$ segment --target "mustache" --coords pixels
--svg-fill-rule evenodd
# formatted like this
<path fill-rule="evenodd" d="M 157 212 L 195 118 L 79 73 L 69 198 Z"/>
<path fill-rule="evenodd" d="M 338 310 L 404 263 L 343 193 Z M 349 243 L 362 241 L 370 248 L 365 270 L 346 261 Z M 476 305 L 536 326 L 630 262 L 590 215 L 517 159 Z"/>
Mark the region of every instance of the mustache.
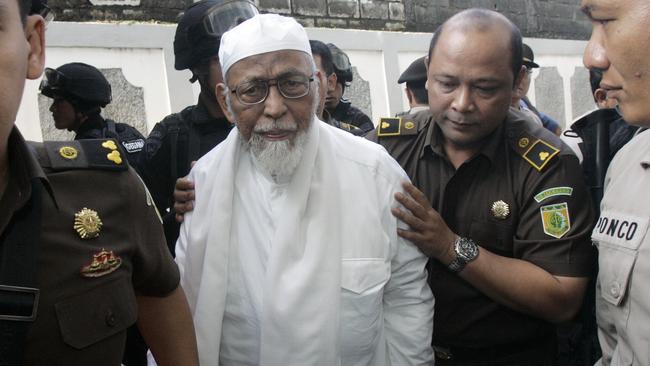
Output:
<path fill-rule="evenodd" d="M 264 133 L 276 130 L 284 131 L 289 132 L 296 132 L 298 129 L 298 123 L 291 121 L 282 121 L 274 120 L 272 121 L 267 121 L 259 123 L 254 127 L 253 132 L 258 133 Z"/>

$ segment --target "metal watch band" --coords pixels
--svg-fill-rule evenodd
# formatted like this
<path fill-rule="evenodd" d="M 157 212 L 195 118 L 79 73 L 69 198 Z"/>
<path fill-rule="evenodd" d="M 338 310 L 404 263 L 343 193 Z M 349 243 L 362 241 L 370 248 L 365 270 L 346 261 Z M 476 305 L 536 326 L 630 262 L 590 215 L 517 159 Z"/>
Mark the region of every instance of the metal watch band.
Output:
<path fill-rule="evenodd" d="M 478 247 L 475 242 L 468 238 L 464 238 L 459 236 L 454 243 L 454 250 L 456 254 L 456 258 L 448 265 L 448 270 L 454 273 L 458 273 L 463 270 L 466 265 L 470 262 L 474 260 L 478 255 Z"/>

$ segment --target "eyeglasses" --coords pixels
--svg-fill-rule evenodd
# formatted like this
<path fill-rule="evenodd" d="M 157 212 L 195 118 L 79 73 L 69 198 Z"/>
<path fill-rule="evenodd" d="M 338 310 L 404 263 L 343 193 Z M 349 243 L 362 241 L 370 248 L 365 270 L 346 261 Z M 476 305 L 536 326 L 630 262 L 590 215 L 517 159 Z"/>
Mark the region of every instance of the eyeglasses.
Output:
<path fill-rule="evenodd" d="M 297 75 L 293 75 L 281 76 L 275 79 L 261 80 L 260 79 L 242 83 L 230 92 L 235 94 L 240 102 L 245 105 L 252 105 L 259 104 L 265 101 L 269 93 L 269 87 L 275 85 L 282 96 L 288 99 L 295 99 L 303 97 L 309 93 L 310 87 L 310 83 L 315 80 L 313 76 Z"/>

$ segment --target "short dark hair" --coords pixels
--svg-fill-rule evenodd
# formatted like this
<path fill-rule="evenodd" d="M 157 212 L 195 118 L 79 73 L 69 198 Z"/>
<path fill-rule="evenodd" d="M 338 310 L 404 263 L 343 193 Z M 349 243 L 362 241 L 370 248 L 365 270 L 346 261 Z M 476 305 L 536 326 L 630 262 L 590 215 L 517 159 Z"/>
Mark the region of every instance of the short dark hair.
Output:
<path fill-rule="evenodd" d="M 419 82 L 406 82 L 406 86 L 412 93 L 415 99 L 416 103 L 421 104 L 428 104 L 428 93 L 425 87 L 425 83 Z"/>
<path fill-rule="evenodd" d="M 334 68 L 332 56 L 331 52 L 329 48 L 325 43 L 318 40 L 309 40 L 312 54 L 314 56 L 318 55 L 321 59 L 321 63 L 324 70 L 327 75 L 328 76 L 334 73 Z"/>
<path fill-rule="evenodd" d="M 25 22 L 26 18 L 30 11 L 32 6 L 32 0 L 17 0 L 18 4 L 20 17 L 23 23 Z"/>
<path fill-rule="evenodd" d="M 494 24 L 495 20 L 501 18 L 505 19 L 509 25 L 510 36 L 511 68 L 514 78 L 513 82 L 516 83 L 518 77 L 523 63 L 523 44 L 521 32 L 515 24 L 507 18 L 499 13 L 490 10 L 478 8 L 471 8 L 457 14 L 444 22 L 438 27 L 433 35 L 428 52 L 428 58 L 430 62 L 434 49 L 448 22 L 460 19 L 467 20 L 466 25 L 466 29 L 484 29 Z"/>

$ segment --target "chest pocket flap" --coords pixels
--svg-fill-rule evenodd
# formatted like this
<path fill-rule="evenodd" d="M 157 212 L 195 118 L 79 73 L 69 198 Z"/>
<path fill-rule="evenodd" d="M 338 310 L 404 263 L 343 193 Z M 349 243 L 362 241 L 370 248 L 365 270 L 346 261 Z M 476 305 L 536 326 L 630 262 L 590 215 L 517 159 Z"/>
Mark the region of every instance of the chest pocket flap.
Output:
<path fill-rule="evenodd" d="M 97 342 L 125 330 L 128 326 L 134 324 L 137 318 L 137 309 L 135 295 L 130 284 L 126 278 L 121 279 L 97 287 L 92 290 L 60 302 L 55 305 L 56 312 L 63 339 L 69 345 L 77 349 L 82 349 Z"/>
<path fill-rule="evenodd" d="M 383 258 L 356 258 L 354 259 L 343 259 L 341 265 L 341 287 L 346 290 L 359 294 L 371 289 L 388 281 L 390 272 L 390 268 Z"/>
<path fill-rule="evenodd" d="M 648 229 L 648 218 L 638 217 L 603 211 L 592 233 L 592 238 L 599 251 L 599 281 L 601 289 L 601 296 L 609 303 L 618 307 L 624 301 L 632 271 L 638 254 L 638 249 Z"/>

